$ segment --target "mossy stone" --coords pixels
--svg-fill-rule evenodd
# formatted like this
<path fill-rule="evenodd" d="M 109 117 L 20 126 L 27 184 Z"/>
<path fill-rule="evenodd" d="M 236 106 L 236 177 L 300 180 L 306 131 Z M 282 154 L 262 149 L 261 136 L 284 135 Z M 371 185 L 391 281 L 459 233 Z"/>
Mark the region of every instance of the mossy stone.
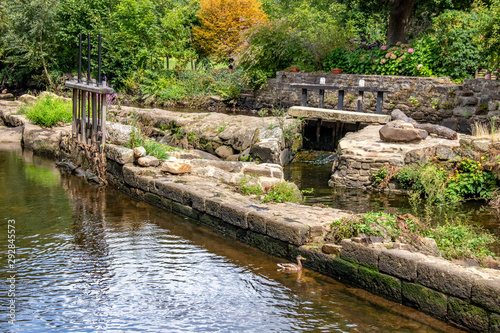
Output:
<path fill-rule="evenodd" d="M 376 294 L 378 294 L 396 302 L 400 303 L 402 302 L 401 287 L 401 282 L 399 279 L 379 272 L 375 269 L 362 266 L 358 266 L 358 284 L 365 289 Z"/>
<path fill-rule="evenodd" d="M 488 332 L 489 326 L 489 319 L 487 311 L 481 308 L 475 306 L 466 301 L 453 297 L 449 297 L 448 302 L 448 319 L 452 322 L 458 325 L 463 326 L 471 330 L 481 332 Z"/>
<path fill-rule="evenodd" d="M 402 304 L 412 307 L 425 313 L 441 319 L 445 319 L 447 314 L 447 296 L 441 293 L 423 286 L 416 284 L 405 282 L 403 280 L 401 289 L 402 291 Z"/>

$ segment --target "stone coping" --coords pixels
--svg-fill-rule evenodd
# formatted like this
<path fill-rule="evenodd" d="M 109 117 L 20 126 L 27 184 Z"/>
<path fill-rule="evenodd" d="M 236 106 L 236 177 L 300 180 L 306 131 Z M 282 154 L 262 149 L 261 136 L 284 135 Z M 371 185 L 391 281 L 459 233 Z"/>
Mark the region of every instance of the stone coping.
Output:
<path fill-rule="evenodd" d="M 310 107 L 296 106 L 290 107 L 288 113 L 293 117 L 298 117 L 310 119 L 319 119 L 333 121 L 338 121 L 350 123 L 368 123 L 385 124 L 391 121 L 391 116 L 378 114 L 355 112 L 351 111 L 337 110 Z"/>

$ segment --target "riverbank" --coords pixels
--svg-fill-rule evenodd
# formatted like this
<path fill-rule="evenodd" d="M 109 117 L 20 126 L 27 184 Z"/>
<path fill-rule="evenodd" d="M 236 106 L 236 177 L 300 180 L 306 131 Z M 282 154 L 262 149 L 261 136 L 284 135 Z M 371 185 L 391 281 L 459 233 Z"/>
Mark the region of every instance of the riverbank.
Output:
<path fill-rule="evenodd" d="M 343 240 L 340 246 L 331 244 L 325 247 L 324 239 L 332 227 L 332 222 L 352 214 L 346 211 L 328 208 L 304 206 L 290 203 L 270 204 L 235 192 L 231 184 L 246 175 L 258 175 L 278 182 L 283 179 L 281 166 L 273 164 L 257 164 L 249 162 L 209 161 L 197 158 L 177 158 L 177 163 L 189 164 L 194 171 L 189 174 L 176 175 L 165 173 L 158 167 L 141 167 L 137 165 L 132 149 L 108 143 L 105 148 L 108 181 L 122 191 L 136 198 L 200 222 L 231 238 L 256 247 L 270 254 L 292 260 L 298 253 L 306 257 L 306 267 L 395 301 L 412 307 L 442 320 L 470 330 L 486 332 L 498 332 L 500 328 L 500 270 L 475 267 L 464 267 L 440 258 L 400 249 L 400 245 L 380 239 L 367 237 Z M 24 147 L 39 153 L 60 157 L 70 153 L 71 127 L 45 129 L 28 123 L 22 115 L 14 114 L 19 104 L 15 102 L 1 102 L 0 117 L 5 125 L 18 127 L 15 131 L 5 127 L 1 130 L 0 137 L 9 136 L 15 145 L 15 134 Z"/>

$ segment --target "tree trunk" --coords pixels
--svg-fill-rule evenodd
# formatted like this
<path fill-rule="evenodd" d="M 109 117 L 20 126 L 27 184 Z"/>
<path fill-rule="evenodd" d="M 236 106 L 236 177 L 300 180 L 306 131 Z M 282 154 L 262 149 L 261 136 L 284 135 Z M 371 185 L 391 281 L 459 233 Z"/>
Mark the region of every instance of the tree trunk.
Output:
<path fill-rule="evenodd" d="M 42 48 L 43 42 L 43 33 L 40 33 L 40 49 L 42 61 L 42 63 L 44 70 L 45 75 L 50 88 L 52 85 L 52 84 L 49 73 L 48 72 L 45 61 L 45 58 L 43 54 L 43 46 Z"/>
<path fill-rule="evenodd" d="M 411 16 L 413 12 L 414 6 L 414 0 L 394 0 L 392 3 L 390 16 L 389 19 L 388 32 L 387 34 L 388 44 L 394 44 L 398 42 L 407 43 L 408 32 Z"/>

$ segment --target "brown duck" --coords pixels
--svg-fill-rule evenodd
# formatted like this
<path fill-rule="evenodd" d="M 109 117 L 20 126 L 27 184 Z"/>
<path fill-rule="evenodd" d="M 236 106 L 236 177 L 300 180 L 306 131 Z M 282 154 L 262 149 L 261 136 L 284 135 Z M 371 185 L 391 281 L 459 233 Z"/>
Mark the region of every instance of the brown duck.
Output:
<path fill-rule="evenodd" d="M 300 255 L 299 254 L 296 258 L 297 260 L 297 264 L 291 263 L 281 263 L 277 265 L 279 266 L 281 271 L 288 273 L 293 273 L 300 272 L 302 269 L 302 265 L 301 260 L 306 260 L 305 258 Z"/>

